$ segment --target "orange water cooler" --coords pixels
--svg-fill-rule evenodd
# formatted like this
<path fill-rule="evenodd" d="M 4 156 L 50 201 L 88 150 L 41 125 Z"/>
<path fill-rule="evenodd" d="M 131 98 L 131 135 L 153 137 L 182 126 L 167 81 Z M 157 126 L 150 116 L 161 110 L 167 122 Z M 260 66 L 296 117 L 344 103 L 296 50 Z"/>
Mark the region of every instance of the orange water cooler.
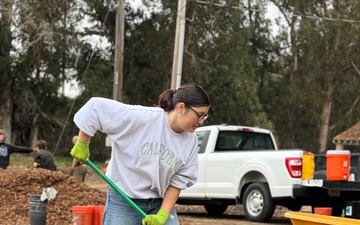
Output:
<path fill-rule="evenodd" d="M 348 150 L 328 150 L 326 156 L 326 176 L 327 180 L 347 181 L 349 180 L 350 172 L 350 151 Z"/>

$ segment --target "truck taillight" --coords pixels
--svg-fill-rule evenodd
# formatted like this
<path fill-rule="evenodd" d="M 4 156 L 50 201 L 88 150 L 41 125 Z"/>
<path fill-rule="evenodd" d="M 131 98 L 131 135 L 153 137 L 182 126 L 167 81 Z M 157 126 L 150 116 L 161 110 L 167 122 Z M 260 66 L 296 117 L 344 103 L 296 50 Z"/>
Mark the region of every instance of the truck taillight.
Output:
<path fill-rule="evenodd" d="M 301 178 L 302 176 L 302 158 L 286 158 L 286 167 L 290 176 L 293 178 Z"/>

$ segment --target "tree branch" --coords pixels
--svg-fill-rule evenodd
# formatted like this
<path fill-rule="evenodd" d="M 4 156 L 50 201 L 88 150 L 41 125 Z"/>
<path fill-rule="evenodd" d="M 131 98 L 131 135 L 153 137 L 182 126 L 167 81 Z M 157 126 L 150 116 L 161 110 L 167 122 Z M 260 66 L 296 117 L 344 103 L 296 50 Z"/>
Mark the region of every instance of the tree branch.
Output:
<path fill-rule="evenodd" d="M 342 121 L 352 114 L 353 110 L 359 101 L 360 100 L 360 96 L 358 96 L 355 100 L 350 108 L 345 115 L 334 124 L 329 127 L 329 129 L 330 131 L 336 128 L 336 126 L 340 123 L 338 122 Z"/>

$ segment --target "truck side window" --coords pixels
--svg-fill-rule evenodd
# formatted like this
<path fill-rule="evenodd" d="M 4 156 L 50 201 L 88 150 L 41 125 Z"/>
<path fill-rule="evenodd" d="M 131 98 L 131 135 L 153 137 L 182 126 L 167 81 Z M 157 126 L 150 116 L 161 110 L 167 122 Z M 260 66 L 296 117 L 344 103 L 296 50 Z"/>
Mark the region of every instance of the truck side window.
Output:
<path fill-rule="evenodd" d="M 237 132 L 219 132 L 218 138 L 216 143 L 215 152 L 218 151 L 238 150 L 238 147 L 242 141 L 242 136 Z"/>
<path fill-rule="evenodd" d="M 215 152 L 223 151 L 227 151 L 250 150 L 258 150 L 275 149 L 271 138 L 269 134 L 263 133 L 252 132 L 240 131 L 220 131 L 218 137 L 216 144 Z"/>
<path fill-rule="evenodd" d="M 258 136 L 254 138 L 253 139 L 253 146 L 259 149 L 267 149 L 267 144 L 266 140 L 264 136 Z"/>
<path fill-rule="evenodd" d="M 205 151 L 206 146 L 208 141 L 209 133 L 211 132 L 207 131 L 198 131 L 200 132 L 196 132 L 196 133 L 198 140 L 198 151 L 199 155 L 200 153 L 204 153 Z"/>
<path fill-rule="evenodd" d="M 244 144 L 244 149 L 251 150 L 261 150 L 274 149 L 274 146 L 272 141 L 269 135 L 268 134 L 264 134 L 254 133 L 252 137 L 249 137 L 248 141 L 247 142 L 245 146 Z"/>

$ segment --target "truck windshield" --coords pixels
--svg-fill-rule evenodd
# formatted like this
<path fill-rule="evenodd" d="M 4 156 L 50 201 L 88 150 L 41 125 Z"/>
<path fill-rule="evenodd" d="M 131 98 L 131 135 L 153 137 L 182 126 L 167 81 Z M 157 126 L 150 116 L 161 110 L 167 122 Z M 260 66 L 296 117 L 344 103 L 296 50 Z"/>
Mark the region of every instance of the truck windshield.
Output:
<path fill-rule="evenodd" d="M 256 150 L 275 149 L 270 135 L 265 133 L 260 133 L 249 131 L 251 132 L 245 131 L 220 131 L 216 145 L 215 151 L 219 151 L 240 150 Z"/>

